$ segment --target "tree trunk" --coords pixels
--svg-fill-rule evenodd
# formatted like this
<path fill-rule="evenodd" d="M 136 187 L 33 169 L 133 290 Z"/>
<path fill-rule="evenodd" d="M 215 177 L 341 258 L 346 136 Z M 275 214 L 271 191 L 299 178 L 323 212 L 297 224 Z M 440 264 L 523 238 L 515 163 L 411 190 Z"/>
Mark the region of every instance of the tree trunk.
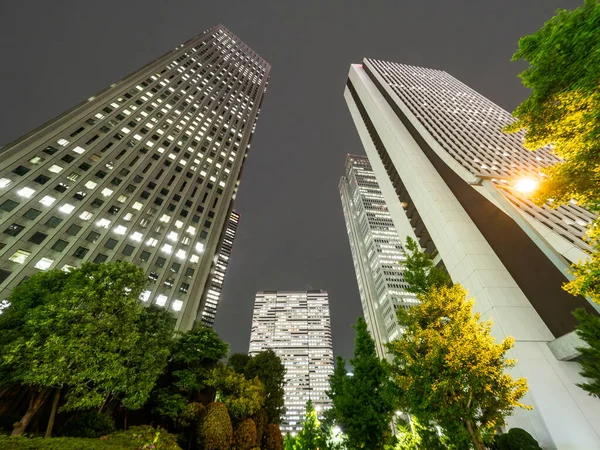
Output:
<path fill-rule="evenodd" d="M 31 397 L 28 409 L 20 421 L 15 423 L 11 436 L 21 436 L 25 431 L 31 420 L 39 410 L 44 403 L 48 396 L 49 392 L 47 389 L 43 389 L 38 392 L 34 392 Z"/>
<path fill-rule="evenodd" d="M 49 419 L 47 427 L 44 438 L 50 438 L 52 433 L 52 431 L 54 424 L 58 406 L 60 397 L 61 389 L 57 389 L 55 393 L 54 399 L 52 405 L 51 413 Z"/>
<path fill-rule="evenodd" d="M 476 450 L 486 450 L 486 448 L 479 435 L 475 432 L 473 424 L 468 420 L 465 420 L 466 425 L 470 435 L 473 443 Z"/>
<path fill-rule="evenodd" d="M 104 399 L 104 400 L 98 411 L 99 414 L 101 414 L 103 410 L 107 403 L 108 398 L 109 400 L 110 394 L 109 392 Z"/>
<path fill-rule="evenodd" d="M 124 431 L 128 430 L 127 429 L 127 410 L 125 410 L 124 413 Z"/>

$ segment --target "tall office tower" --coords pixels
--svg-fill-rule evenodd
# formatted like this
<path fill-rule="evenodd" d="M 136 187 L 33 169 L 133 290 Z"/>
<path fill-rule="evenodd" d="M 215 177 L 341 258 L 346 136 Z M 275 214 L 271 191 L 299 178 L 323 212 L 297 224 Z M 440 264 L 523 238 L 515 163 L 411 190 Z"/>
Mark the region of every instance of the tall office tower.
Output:
<path fill-rule="evenodd" d="M 209 281 L 204 292 L 205 297 L 201 303 L 203 307 L 199 312 L 198 322 L 206 326 L 213 327 L 226 273 L 232 251 L 240 216 L 236 211 L 232 211 L 229 218 L 227 225 L 223 232 L 220 242 L 219 249 L 209 276 Z"/>
<path fill-rule="evenodd" d="M 583 298 L 574 298 L 561 289 L 570 262 L 586 257 L 587 244 L 582 240 L 585 227 L 595 216 L 575 204 L 554 209 L 534 205 L 522 191 L 538 177 L 540 168 L 557 161 L 548 148 L 531 153 L 522 146 L 523 134 L 507 135 L 501 131 L 512 119 L 510 114 L 443 71 L 365 59 L 362 65 L 351 65 L 345 98 L 399 234 L 416 238 L 428 252 L 438 253 L 453 280 L 467 288 L 483 318 L 493 320 L 495 337 L 515 336 L 515 346 L 510 355 L 518 360 L 514 375 L 528 378 L 529 392 L 523 402 L 533 406 L 533 411 L 515 410 L 508 426 L 518 426 L 531 432 L 545 448 L 600 448 L 600 403 L 578 387 L 580 366 L 575 362 L 577 341 L 572 333 L 575 323 L 570 311 L 581 306 L 595 313 L 594 307 Z"/>
<path fill-rule="evenodd" d="M 374 173 L 366 157 L 348 155 L 345 164 L 345 175 L 341 179 L 339 185 L 345 219 L 364 316 L 371 334 L 375 342 L 378 355 L 383 359 L 386 355 L 385 343 L 397 338 L 401 330 L 396 317 L 397 307 L 408 308 L 417 303 L 415 295 L 406 291 L 407 286 L 404 280 L 402 262 L 405 258 L 403 251 L 402 242 L 394 225 Z"/>
<path fill-rule="evenodd" d="M 281 358 L 286 370 L 284 391 L 286 412 L 281 428 L 283 432 L 295 433 L 301 430 L 307 402 L 310 398 L 319 412 L 332 406 L 325 392 L 329 389 L 329 379 L 334 367 L 328 296 L 325 290 L 310 290 L 308 291 L 261 291 L 256 294 L 253 315 L 249 354 L 254 355 L 263 350 L 271 349 Z"/>
<path fill-rule="evenodd" d="M 143 301 L 168 308 L 176 314 L 178 329 L 190 329 L 202 308 L 201 301 L 222 232 L 227 223 L 268 80 L 270 65 L 220 24 L 190 40 L 61 115 L 3 148 L 0 166 L 0 228 L 3 232 L 0 247 L 0 298 L 4 299 L 17 284 L 40 270 L 77 266 L 86 261 L 99 263 L 114 260 L 129 260 L 143 268 L 152 282 L 142 297 Z"/>

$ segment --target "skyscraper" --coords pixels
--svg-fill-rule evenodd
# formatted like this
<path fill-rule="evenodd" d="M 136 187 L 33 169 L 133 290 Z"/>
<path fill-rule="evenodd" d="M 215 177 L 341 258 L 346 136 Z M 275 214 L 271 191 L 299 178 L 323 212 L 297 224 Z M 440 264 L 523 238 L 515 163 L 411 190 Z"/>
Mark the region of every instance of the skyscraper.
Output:
<path fill-rule="evenodd" d="M 507 135 L 501 131 L 513 119 L 507 112 L 445 72 L 365 58 L 364 63 L 351 66 L 344 96 L 400 237 L 415 237 L 428 252 L 439 255 L 453 280 L 467 288 L 483 318 L 494 320 L 493 332 L 498 339 L 514 335 L 515 345 L 510 356 L 519 359 L 513 375 L 528 378 L 529 392 L 523 402 L 534 406 L 532 411 L 516 410 L 508 424 L 529 430 L 545 448 L 600 448 L 600 424 L 597 420 L 600 404 L 575 385 L 582 380 L 575 360 L 577 340 L 573 334 L 575 322 L 570 312 L 579 306 L 595 313 L 595 307 L 583 298 L 574 298 L 561 289 L 570 262 L 586 257 L 587 244 L 582 240 L 585 227 L 595 216 L 575 203 L 555 209 L 535 206 L 523 192 L 538 180 L 540 168 L 557 161 L 548 147 L 531 153 L 522 146 L 523 134 Z"/>
<path fill-rule="evenodd" d="M 310 398 L 318 412 L 330 407 L 330 402 L 325 392 L 329 389 L 329 377 L 333 372 L 333 354 L 330 323 L 329 305 L 327 292 L 322 290 L 310 290 L 308 291 L 261 291 L 256 294 L 253 315 L 249 351 L 249 355 L 254 355 L 263 350 L 271 349 L 281 358 L 286 370 L 284 391 L 285 395 L 284 402 L 287 410 L 281 428 L 283 432 L 295 433 L 301 429 L 307 402 Z"/>
<path fill-rule="evenodd" d="M 344 214 L 361 300 L 364 316 L 371 334 L 375 342 L 378 355 L 381 359 L 387 354 L 384 344 L 398 337 L 401 330 L 396 317 L 397 307 L 407 308 L 417 303 L 415 295 L 406 291 L 407 286 L 404 280 L 402 263 L 404 256 L 402 242 L 394 225 L 373 171 L 366 157 L 347 155 L 345 167 L 345 175 L 341 178 L 339 186 Z"/>
<path fill-rule="evenodd" d="M 216 314 L 222 291 L 224 281 L 231 254 L 240 216 L 236 211 L 232 211 L 222 235 L 217 255 L 214 260 L 214 264 L 211 270 L 207 287 L 204 292 L 205 297 L 201 303 L 203 307 L 199 313 L 198 322 L 211 328 L 214 324 Z"/>
<path fill-rule="evenodd" d="M 190 329 L 203 309 L 201 301 L 222 233 L 227 224 L 268 80 L 270 66 L 251 49 L 220 24 L 186 42 L 54 119 L 3 148 L 0 166 L 0 228 L 3 232 L 0 245 L 0 298 L 4 299 L 15 286 L 40 270 L 74 267 L 88 261 L 130 260 L 145 270 L 151 283 L 141 300 L 168 308 L 176 314 L 178 329 Z"/>

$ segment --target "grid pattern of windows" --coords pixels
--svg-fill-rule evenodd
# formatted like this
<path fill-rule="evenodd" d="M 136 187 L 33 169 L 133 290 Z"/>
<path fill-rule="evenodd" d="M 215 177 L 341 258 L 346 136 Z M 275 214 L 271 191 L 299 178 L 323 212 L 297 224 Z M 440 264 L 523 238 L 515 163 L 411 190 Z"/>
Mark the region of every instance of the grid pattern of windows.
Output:
<path fill-rule="evenodd" d="M 286 369 L 284 403 L 287 410 L 281 426 L 282 432 L 296 433 L 302 428 L 301 424 L 304 418 L 306 402 L 311 399 L 317 410 L 321 412 L 330 407 L 330 401 L 325 392 L 329 389 L 329 379 L 334 367 L 328 296 L 326 291 L 319 290 L 289 292 L 281 291 L 261 291 L 256 294 L 253 315 L 249 354 L 254 355 L 262 350 L 271 349 L 280 357 Z"/>
<path fill-rule="evenodd" d="M 341 178 L 339 185 L 345 219 L 364 316 L 371 334 L 375 341 L 378 354 L 382 359 L 386 354 L 384 344 L 398 337 L 401 330 L 396 318 L 396 308 L 408 308 L 418 302 L 415 295 L 406 291 L 407 285 L 404 280 L 402 262 L 405 258 L 401 239 L 396 231 L 382 193 L 368 159 L 360 156 L 348 155 L 345 167 L 345 176 Z"/>
<path fill-rule="evenodd" d="M 201 301 L 223 229 L 227 226 L 231 204 L 236 195 L 242 165 L 246 157 L 268 80 L 270 66 L 228 30 L 220 25 L 194 38 L 40 128 L 3 148 L 3 159 L 0 165 L 0 225 L 5 246 L 0 252 L 0 268 L 12 273 L 0 285 L 0 298 L 6 298 L 9 291 L 23 279 L 39 270 L 74 267 L 86 261 L 130 260 L 147 271 L 149 285 L 141 300 L 170 308 L 178 318 L 178 328 L 190 329 L 202 308 Z"/>
<path fill-rule="evenodd" d="M 541 168 L 556 163 L 558 159 L 548 147 L 532 152 L 523 147 L 524 132 L 508 135 L 501 130 L 514 120 L 508 112 L 448 74 L 442 71 L 365 58 L 364 65 L 365 69 L 381 79 L 387 88 L 393 92 L 441 147 L 457 162 L 472 175 L 491 180 L 500 192 L 515 206 L 535 220 L 583 250 L 592 250 L 583 239 L 587 226 L 597 217 L 587 210 L 573 203 L 554 209 L 548 204 L 541 207 L 534 204 L 524 195 L 511 188 L 516 180 L 525 177 L 539 177 Z"/>
<path fill-rule="evenodd" d="M 206 298 L 203 302 L 204 308 L 200 311 L 199 320 L 203 325 L 213 327 L 218 306 L 229 261 L 233 248 L 233 244 L 239 221 L 240 216 L 236 211 L 232 211 L 226 228 L 225 228 L 217 258 L 214 266 L 211 272 L 211 277 L 205 293 Z M 180 286 L 180 290 L 187 292 L 188 286 L 185 282 Z"/>

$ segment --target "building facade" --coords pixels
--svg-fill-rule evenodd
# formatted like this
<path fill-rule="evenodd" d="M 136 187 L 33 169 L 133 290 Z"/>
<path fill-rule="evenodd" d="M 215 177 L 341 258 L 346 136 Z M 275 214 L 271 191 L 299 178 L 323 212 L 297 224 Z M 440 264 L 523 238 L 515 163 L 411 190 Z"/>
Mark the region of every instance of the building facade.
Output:
<path fill-rule="evenodd" d="M 402 263 L 405 259 L 402 242 L 394 225 L 374 173 L 367 158 L 362 156 L 348 155 L 345 164 L 345 175 L 341 178 L 339 186 L 343 209 L 361 300 L 364 316 L 371 334 L 375 342 L 378 356 L 383 359 L 386 355 L 385 344 L 399 336 L 401 329 L 396 316 L 397 308 L 408 308 L 417 303 L 416 296 L 406 290 L 407 286 L 404 280 Z"/>
<path fill-rule="evenodd" d="M 586 225 L 595 218 L 590 212 L 574 204 L 553 209 L 548 205 L 541 207 L 534 205 L 523 192 L 522 185 L 533 184 L 540 179 L 540 169 L 557 161 L 548 147 L 532 153 L 523 147 L 523 134 L 507 135 L 501 130 L 513 120 L 510 114 L 445 72 L 366 58 L 362 64 L 352 65 L 344 95 L 354 122 L 387 204 L 396 228 L 403 240 L 407 235 L 417 239 L 423 248 L 442 260 L 453 280 L 467 288 L 483 318 L 494 320 L 493 332 L 498 339 L 513 335 L 516 344 L 510 355 L 518 360 L 514 375 L 528 378 L 529 392 L 523 402 L 534 406 L 532 411 L 516 410 L 507 425 L 528 429 L 547 449 L 600 448 L 600 403 L 575 385 L 582 380 L 576 362 L 573 309 L 581 307 L 595 313 L 597 309 L 585 299 L 572 297 L 560 288 L 569 276 L 567 270 L 571 262 L 586 258 L 587 243 L 582 239 Z"/>
<path fill-rule="evenodd" d="M 114 260 L 128 260 L 145 269 L 150 282 L 141 300 L 168 308 L 176 315 L 178 329 L 190 329 L 203 309 L 201 303 L 223 230 L 227 224 L 268 80 L 270 65 L 223 26 L 219 25 L 188 41 L 35 130 L 2 148 L 0 167 L 0 228 L 3 232 L 0 244 L 0 298 L 5 299 L 15 286 L 40 270 L 75 267 L 87 261 L 99 263 Z"/>
<path fill-rule="evenodd" d="M 214 264 L 209 277 L 209 281 L 204 292 L 205 297 L 201 303 L 203 306 L 199 312 L 198 319 L 198 323 L 206 326 L 213 327 L 219 302 L 227 269 L 233 248 L 234 241 L 240 217 L 239 213 L 232 211 L 229 217 L 226 228 L 224 229 L 217 255 L 214 259 Z"/>
<path fill-rule="evenodd" d="M 329 388 L 329 378 L 333 373 L 334 365 L 330 321 L 328 294 L 322 290 L 310 290 L 308 291 L 261 291 L 256 294 L 253 314 L 249 353 L 252 356 L 263 350 L 271 349 L 281 358 L 286 370 L 284 391 L 285 395 L 284 400 L 286 411 L 281 428 L 284 433 L 289 432 L 294 434 L 301 430 L 307 401 L 311 399 L 317 411 L 322 411 L 332 406 L 326 392 Z"/>

